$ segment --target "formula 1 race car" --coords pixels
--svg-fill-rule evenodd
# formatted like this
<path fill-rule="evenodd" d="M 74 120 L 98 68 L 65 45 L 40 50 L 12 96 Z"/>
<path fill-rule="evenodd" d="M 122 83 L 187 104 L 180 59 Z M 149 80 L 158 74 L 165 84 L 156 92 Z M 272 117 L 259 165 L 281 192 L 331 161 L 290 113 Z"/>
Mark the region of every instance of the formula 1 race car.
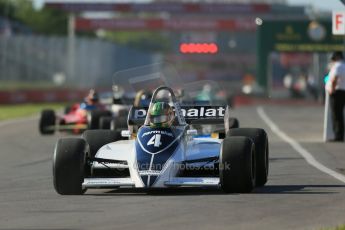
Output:
<path fill-rule="evenodd" d="M 130 129 L 121 132 L 109 130 L 88 130 L 83 133 L 82 138 L 60 138 L 55 147 L 53 161 L 53 179 L 56 192 L 63 195 L 76 194 L 83 194 L 87 189 L 100 188 L 146 188 L 193 187 L 210 187 L 221 188 L 228 193 L 249 193 L 257 186 L 262 186 L 266 183 L 268 174 L 268 155 L 269 151 L 267 134 L 263 129 L 246 128 L 228 129 L 229 110 L 226 106 L 196 106 L 190 107 L 180 106 L 171 88 L 163 86 L 154 91 L 148 110 L 132 108 L 129 115 L 128 122 Z M 219 133 L 226 132 L 223 139 L 213 133 L 208 137 L 195 137 L 198 131 L 193 128 L 193 122 L 215 125 L 222 124 L 223 128 Z M 167 91 L 169 96 L 169 106 L 166 105 L 168 100 L 157 97 L 163 91 Z M 128 137 L 128 140 L 119 140 L 124 136 Z M 165 112 L 161 112 L 162 108 Z"/>
<path fill-rule="evenodd" d="M 126 96 L 122 93 L 121 97 L 117 96 L 120 86 L 113 87 L 113 101 L 110 107 L 109 111 L 111 112 L 110 116 L 104 116 L 100 117 L 99 122 L 99 129 L 105 129 L 118 130 L 127 129 L 127 119 L 129 111 L 132 105 L 135 107 L 143 107 L 149 105 L 152 94 L 150 91 L 140 90 L 136 93 L 134 98 Z"/>
<path fill-rule="evenodd" d="M 82 105 L 78 103 L 66 107 L 63 115 L 57 116 L 54 110 L 49 109 L 41 111 L 41 116 L 39 122 L 39 130 L 41 134 L 46 135 L 50 135 L 55 133 L 55 131 L 61 131 L 70 132 L 75 134 L 79 134 L 88 129 L 97 129 L 99 126 L 99 121 L 101 117 L 111 115 L 111 113 L 104 109 L 96 108 L 92 110 L 86 110 L 80 106 Z"/>

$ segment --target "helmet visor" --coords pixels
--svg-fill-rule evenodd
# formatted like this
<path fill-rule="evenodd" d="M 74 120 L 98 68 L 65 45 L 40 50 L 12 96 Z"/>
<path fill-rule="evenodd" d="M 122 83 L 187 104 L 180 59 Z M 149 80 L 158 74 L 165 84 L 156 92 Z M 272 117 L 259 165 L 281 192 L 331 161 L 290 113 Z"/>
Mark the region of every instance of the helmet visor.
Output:
<path fill-rule="evenodd" d="M 168 122 L 169 118 L 168 115 L 160 115 L 156 116 L 152 116 L 151 121 L 151 122 L 155 124 Z"/>

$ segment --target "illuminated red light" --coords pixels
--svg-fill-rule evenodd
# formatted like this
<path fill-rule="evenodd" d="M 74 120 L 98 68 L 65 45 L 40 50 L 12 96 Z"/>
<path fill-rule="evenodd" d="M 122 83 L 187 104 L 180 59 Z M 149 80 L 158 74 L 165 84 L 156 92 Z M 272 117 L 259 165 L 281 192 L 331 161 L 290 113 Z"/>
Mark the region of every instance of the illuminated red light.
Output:
<path fill-rule="evenodd" d="M 204 54 L 215 54 L 218 52 L 218 48 L 217 44 L 213 43 L 184 43 L 180 44 L 180 52 L 186 54 L 191 54 L 195 53 Z"/>

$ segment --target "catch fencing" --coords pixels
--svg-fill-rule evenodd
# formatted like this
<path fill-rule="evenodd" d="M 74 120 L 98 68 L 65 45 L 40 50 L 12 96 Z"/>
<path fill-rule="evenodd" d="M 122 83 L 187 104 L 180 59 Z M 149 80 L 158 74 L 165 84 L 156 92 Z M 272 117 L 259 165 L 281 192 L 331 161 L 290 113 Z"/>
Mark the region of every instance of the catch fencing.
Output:
<path fill-rule="evenodd" d="M 58 86 L 78 88 L 110 86 L 112 81 L 112 75 L 117 71 L 143 65 L 150 64 L 157 61 L 158 56 L 151 52 L 142 51 L 119 45 L 103 40 L 95 38 L 80 37 L 75 39 L 75 51 L 72 57 L 74 65 L 72 75 L 69 70 L 71 61 L 70 53 L 68 50 L 68 39 L 65 37 L 43 36 L 35 35 L 13 35 L 9 36 L 0 36 L 0 83 L 12 82 L 20 84 L 32 84 L 33 86 L 41 84 L 50 84 Z"/>

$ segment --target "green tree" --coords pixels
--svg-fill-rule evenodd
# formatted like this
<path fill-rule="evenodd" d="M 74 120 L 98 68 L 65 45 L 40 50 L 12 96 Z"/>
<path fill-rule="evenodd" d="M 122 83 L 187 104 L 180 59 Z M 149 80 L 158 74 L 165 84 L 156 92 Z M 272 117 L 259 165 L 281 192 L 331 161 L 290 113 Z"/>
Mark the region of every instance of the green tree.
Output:
<path fill-rule="evenodd" d="M 23 0 L 0 0 L 0 15 L 9 19 L 18 21 L 26 25 L 31 28 L 34 32 L 44 34 L 58 34 L 62 35 L 67 33 L 67 13 L 56 9 L 44 8 L 39 11 L 34 10 L 31 1 Z"/>
<path fill-rule="evenodd" d="M 68 19 L 66 13 L 60 10 L 45 8 L 39 11 L 33 9 L 31 1 L 16 0 L 14 3 L 15 5 L 15 16 L 17 19 L 33 29 L 33 31 L 38 33 L 45 34 L 67 34 L 67 23 Z"/>
<path fill-rule="evenodd" d="M 15 9 L 14 8 L 13 4 L 8 0 L 0 0 L 0 16 L 4 18 L 15 19 L 14 16 Z"/>
<path fill-rule="evenodd" d="M 45 7 L 39 11 L 33 9 L 32 1 L 24 0 L 0 0 L 0 15 L 4 16 L 9 19 L 19 21 L 32 29 L 36 33 L 48 35 L 67 35 L 68 13 L 60 10 Z M 139 49 L 154 51 L 162 51 L 160 52 L 168 51 L 171 46 L 171 39 L 168 34 L 160 32 L 144 31 L 107 31 L 102 37 L 106 40 L 112 41 L 112 42 Z M 79 32 L 79 36 L 94 36 L 95 32 Z"/>

